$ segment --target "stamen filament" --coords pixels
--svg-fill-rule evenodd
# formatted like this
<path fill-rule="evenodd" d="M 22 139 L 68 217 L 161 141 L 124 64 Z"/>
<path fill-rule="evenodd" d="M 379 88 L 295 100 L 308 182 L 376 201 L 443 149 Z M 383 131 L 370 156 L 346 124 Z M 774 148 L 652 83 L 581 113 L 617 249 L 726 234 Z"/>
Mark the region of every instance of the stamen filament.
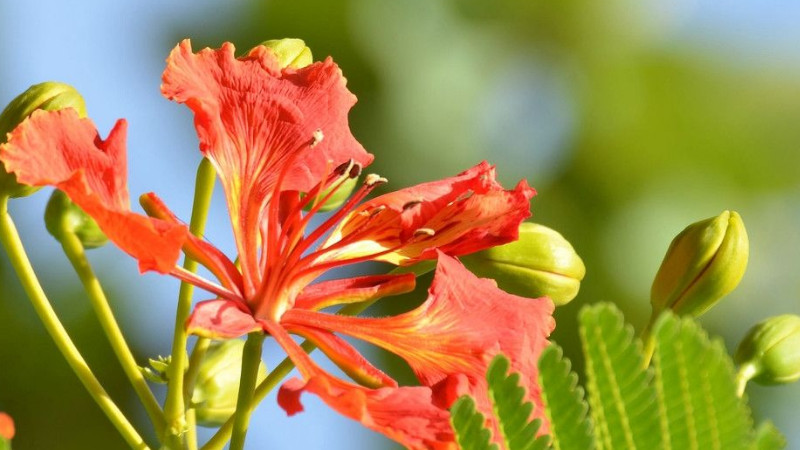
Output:
<path fill-rule="evenodd" d="M 181 267 L 176 265 L 169 274 L 183 281 L 210 292 L 222 298 L 243 303 L 243 298 L 239 295 L 225 288 Z"/>

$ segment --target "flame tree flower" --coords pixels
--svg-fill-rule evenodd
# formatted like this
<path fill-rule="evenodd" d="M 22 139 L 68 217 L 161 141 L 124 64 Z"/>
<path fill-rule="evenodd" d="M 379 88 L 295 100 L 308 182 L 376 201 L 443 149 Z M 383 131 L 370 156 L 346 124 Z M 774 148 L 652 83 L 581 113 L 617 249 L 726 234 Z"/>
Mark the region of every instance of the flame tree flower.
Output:
<path fill-rule="evenodd" d="M 448 448 L 454 446 L 447 409 L 460 394 L 472 393 L 489 413 L 484 374 L 492 357 L 501 352 L 511 358 L 513 370 L 526 374 L 527 396 L 537 404 L 535 416 L 545 419 L 536 379 L 536 362 L 554 326 L 551 300 L 522 298 L 500 291 L 492 280 L 475 278 L 455 257 L 516 240 L 520 222 L 530 215 L 529 200 L 536 192 L 523 181 L 513 189 L 504 189 L 495 179 L 495 168 L 484 162 L 453 177 L 408 188 L 364 201 L 370 191 L 387 180 L 371 173 L 349 199 L 313 230 L 309 221 L 337 189 L 355 177 L 373 160 L 350 133 L 347 116 L 355 101 L 338 67 L 330 58 L 300 67 L 283 63 L 269 47 L 259 46 L 237 59 L 231 44 L 194 53 L 186 40 L 169 55 L 161 89 L 165 96 L 192 109 L 202 154 L 212 163 L 224 188 L 237 249 L 238 264 L 205 240 L 197 237 L 151 192 L 140 199 L 149 217 L 131 211 L 126 183 L 125 120 L 118 121 L 106 139 L 100 138 L 91 120 L 78 118 L 76 111 L 36 112 L 10 135 L 9 143 L 0 148 L 0 159 L 22 184 L 56 186 L 93 217 L 112 242 L 139 261 L 140 270 L 165 273 L 209 291 L 216 298 L 198 303 L 186 324 L 189 333 L 221 340 L 259 331 L 275 339 L 296 364 L 303 378 L 286 381 L 278 395 L 279 404 L 290 414 L 301 412 L 300 393 L 311 392 L 341 413 L 412 448 Z M 365 301 L 410 291 L 416 286 L 414 274 L 361 276 L 353 278 L 316 281 L 325 271 L 365 261 L 382 261 L 407 266 L 431 258 L 439 261 L 427 300 L 418 309 L 390 318 L 348 317 L 321 311 L 325 307 Z M 364 359 L 341 335 L 347 335 L 383 347 L 405 359 L 419 378 L 420 386 L 404 387 Z M 334 377 L 312 361 L 289 334 L 309 338 L 355 382 Z M 176 266 L 181 250 L 207 268 L 218 279 L 214 282 Z"/>

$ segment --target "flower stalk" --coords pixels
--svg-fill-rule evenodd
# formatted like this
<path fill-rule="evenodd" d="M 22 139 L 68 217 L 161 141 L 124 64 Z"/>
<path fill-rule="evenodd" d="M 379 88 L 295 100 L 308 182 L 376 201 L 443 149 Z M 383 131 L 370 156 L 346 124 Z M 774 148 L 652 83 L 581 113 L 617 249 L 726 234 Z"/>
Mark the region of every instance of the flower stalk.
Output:
<path fill-rule="evenodd" d="M 12 219 L 8 212 L 9 195 L 0 195 L 0 240 L 19 279 L 37 314 L 59 350 L 94 400 L 119 432 L 128 445 L 134 449 L 147 449 L 148 447 L 142 438 L 115 404 L 97 379 L 62 325 L 45 294 L 31 265 Z"/>
<path fill-rule="evenodd" d="M 164 419 L 163 412 L 146 382 L 124 337 L 109 305 L 108 300 L 85 254 L 85 249 L 79 238 L 71 230 L 62 230 L 60 242 L 67 257 L 70 261 L 81 281 L 102 328 L 109 341 L 113 351 L 137 395 L 140 399 L 153 425 L 157 435 L 162 435 L 164 427 Z"/>
<path fill-rule="evenodd" d="M 176 314 L 172 350 L 172 361 L 169 368 L 168 377 L 169 382 L 164 411 L 168 435 L 165 442 L 179 443 L 186 426 L 185 406 L 184 397 L 184 372 L 187 365 L 187 358 L 186 349 L 188 337 L 185 327 L 185 323 L 190 314 L 193 290 L 193 286 L 185 281 L 181 283 Z M 190 225 L 190 232 L 196 235 L 201 235 L 205 227 L 215 182 L 215 171 L 209 160 L 204 158 L 197 169 L 194 200 Z M 193 273 L 197 268 L 197 262 L 187 256 L 184 262 L 183 269 Z"/>
<path fill-rule="evenodd" d="M 252 403 L 256 384 L 258 376 L 258 370 L 261 363 L 261 357 L 263 342 L 266 337 L 264 333 L 259 331 L 249 334 L 244 346 L 242 357 L 242 361 L 241 376 L 237 401 L 237 406 L 233 416 L 234 417 L 230 450 L 243 450 L 250 417 L 255 406 Z"/>

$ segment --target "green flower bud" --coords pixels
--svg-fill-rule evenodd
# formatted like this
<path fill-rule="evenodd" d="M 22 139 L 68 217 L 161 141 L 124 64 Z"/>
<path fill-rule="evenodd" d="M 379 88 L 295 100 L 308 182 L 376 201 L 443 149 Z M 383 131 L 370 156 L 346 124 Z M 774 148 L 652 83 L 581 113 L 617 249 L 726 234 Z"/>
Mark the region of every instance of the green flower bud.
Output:
<path fill-rule="evenodd" d="M 350 196 L 355 188 L 359 183 L 358 177 L 347 178 L 330 197 L 322 205 L 319 209 L 320 212 L 330 211 L 338 208 L 344 204 Z M 327 189 L 320 193 L 318 197 L 323 198 L 330 193 L 330 191 L 337 186 L 333 185 Z M 307 211 L 311 209 L 314 205 L 313 201 L 304 208 Z"/>
<path fill-rule="evenodd" d="M 748 378 L 760 384 L 781 384 L 794 382 L 800 379 L 800 316 L 788 314 L 773 317 L 763 321 L 751 328 L 740 344 L 735 354 L 734 358 L 737 364 L 748 368 Z"/>
<path fill-rule="evenodd" d="M 311 50 L 306 46 L 304 41 L 300 39 L 290 38 L 286 38 L 278 40 L 270 40 L 266 41 L 261 44 L 270 49 L 278 58 L 281 68 L 288 68 L 298 69 L 310 65 L 313 61 Z"/>
<path fill-rule="evenodd" d="M 80 94 L 72 87 L 66 84 L 55 82 L 46 82 L 32 86 L 9 103 L 0 115 L 0 144 L 6 143 L 8 134 L 37 109 L 52 111 L 68 108 L 75 108 L 81 117 L 86 117 L 86 109 L 84 101 Z M 20 197 L 30 195 L 40 188 L 24 185 L 18 183 L 14 174 L 8 173 L 0 161 L 0 192 L 5 192 L 14 197 Z"/>
<path fill-rule="evenodd" d="M 236 407 L 241 371 L 244 341 L 239 339 L 232 339 L 224 341 L 216 341 L 209 345 L 205 358 L 201 364 L 192 395 L 192 403 L 196 410 L 196 418 L 199 425 L 210 427 L 219 427 L 232 415 Z M 259 367 L 257 380 L 259 384 L 266 376 L 266 369 L 262 362 Z"/>
<path fill-rule="evenodd" d="M 744 225 L 739 215 L 735 212 L 725 211 L 718 216 L 694 223 L 678 234 L 672 242 L 656 275 L 651 290 L 651 302 L 655 316 L 665 309 L 670 309 L 680 315 L 699 316 L 736 287 L 744 274 L 747 264 L 749 251 L 748 238 Z"/>
<path fill-rule="evenodd" d="M 476 275 L 495 279 L 501 289 L 513 294 L 533 298 L 547 296 L 558 306 L 568 303 L 577 295 L 581 281 L 585 275 L 585 265 L 570 243 L 556 231 L 536 223 L 521 223 L 519 230 L 519 237 L 517 241 L 461 257 L 462 262 Z"/>
<path fill-rule="evenodd" d="M 45 214 L 45 225 L 50 234 L 59 241 L 63 240 L 64 233 L 73 233 L 87 249 L 100 247 L 106 244 L 108 240 L 106 236 L 94 220 L 70 200 L 66 194 L 56 189 L 52 195 L 46 207 Z"/>
<path fill-rule="evenodd" d="M 171 362 L 171 356 L 164 357 L 159 355 L 156 359 L 150 358 L 149 361 L 149 367 L 139 367 L 140 370 L 144 377 L 150 381 L 157 384 L 168 384 L 168 376 L 167 376 Z"/>

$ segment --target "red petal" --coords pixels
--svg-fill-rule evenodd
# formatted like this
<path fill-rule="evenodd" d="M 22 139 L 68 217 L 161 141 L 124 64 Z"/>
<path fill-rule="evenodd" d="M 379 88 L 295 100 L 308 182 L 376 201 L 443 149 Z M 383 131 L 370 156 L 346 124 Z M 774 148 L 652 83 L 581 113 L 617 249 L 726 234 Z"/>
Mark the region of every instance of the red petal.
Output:
<path fill-rule="evenodd" d="M 261 330 L 263 325 L 256 321 L 246 308 L 239 303 L 229 300 L 218 299 L 200 302 L 196 305 L 186 324 L 187 333 L 214 339 L 225 339 L 236 338 L 251 332 Z"/>
<path fill-rule="evenodd" d="M 339 226 L 325 245 L 332 250 L 321 259 L 347 259 L 390 249 L 396 250 L 374 258 L 397 264 L 411 264 L 423 259 L 436 258 L 436 249 L 451 255 L 462 255 L 516 240 L 520 223 L 530 215 L 529 200 L 536 192 L 523 181 L 512 190 L 506 190 L 496 182 L 494 168 L 484 162 L 452 178 L 422 184 L 378 197 L 362 204 Z"/>
<path fill-rule="evenodd" d="M 294 308 L 317 310 L 334 305 L 348 303 L 355 303 L 409 292 L 414 289 L 416 280 L 413 273 L 399 275 L 379 275 L 324 281 L 305 287 L 296 300 Z"/>
<path fill-rule="evenodd" d="M 141 271 L 152 270 L 167 273 L 174 267 L 187 233 L 186 227 L 147 217 L 131 212 L 126 181 L 125 137 L 126 121 L 119 120 L 105 141 L 100 138 L 91 120 L 79 118 L 73 109 L 51 112 L 37 111 L 10 134 L 9 142 L 1 147 L 0 157 L 8 170 L 14 172 L 21 183 L 38 186 L 52 185 L 67 193 L 71 200 L 92 216 L 109 239 L 138 260 Z"/>
<path fill-rule="evenodd" d="M 396 381 L 370 363 L 351 345 L 339 337 L 330 332 L 313 328 L 298 326 L 290 326 L 286 328 L 288 332 L 299 335 L 315 343 L 323 353 L 350 377 L 361 385 L 373 388 L 386 387 L 397 387 Z"/>
<path fill-rule="evenodd" d="M 492 280 L 477 278 L 453 258 L 440 254 L 438 267 L 427 301 L 415 310 L 391 318 L 353 318 L 300 310 L 288 310 L 281 319 L 283 323 L 314 327 L 347 334 L 382 347 L 405 358 L 424 386 L 433 386 L 436 394 L 450 401 L 455 400 L 454 392 L 445 392 L 452 377 L 463 373 L 467 378 L 470 392 L 478 399 L 479 406 L 486 414 L 491 412 L 486 389 L 485 373 L 493 356 L 503 352 L 511 361 L 511 369 L 522 374 L 522 383 L 527 389 L 528 399 L 534 401 L 536 408 L 534 415 L 546 421 L 537 380 L 537 361 L 554 326 L 551 315 L 554 308 L 550 299 L 530 299 L 516 296 L 500 291 Z"/>
<path fill-rule="evenodd" d="M 169 57 L 163 77 L 162 92 L 167 98 L 187 105 L 195 114 L 195 124 L 199 138 L 201 151 L 214 163 L 225 190 L 245 273 L 254 271 L 258 229 L 262 216 L 262 210 L 273 194 L 281 176 L 279 190 L 307 191 L 320 182 L 330 163 L 336 165 L 352 159 L 364 166 L 373 160 L 349 131 L 347 114 L 357 99 L 345 88 L 345 81 L 338 67 L 330 59 L 299 69 L 280 69 L 273 53 L 261 45 L 240 59 L 234 58 L 234 45 L 227 43 L 217 50 L 205 48 L 194 55 L 187 39 L 173 50 Z M 323 139 L 312 146 L 315 130 L 322 130 Z"/>
<path fill-rule="evenodd" d="M 272 335 L 290 357 L 306 380 L 291 379 L 280 388 L 278 395 L 278 403 L 290 416 L 304 410 L 299 398 L 304 390 L 314 393 L 339 413 L 358 421 L 369 428 L 382 433 L 411 449 L 438 449 L 455 450 L 455 444 L 449 421 L 449 412 L 438 404 L 431 389 L 426 387 L 408 387 L 371 389 L 349 383 L 336 378 L 319 368 L 279 324 L 265 320 L 263 324 L 265 331 Z"/>
<path fill-rule="evenodd" d="M 305 382 L 297 378 L 291 379 L 280 388 L 278 395 L 278 402 L 288 414 L 292 415 L 303 410 L 299 397 L 304 390 L 318 395 L 327 404 L 341 414 L 360 422 L 365 426 L 381 433 L 411 449 L 457 449 L 450 426 L 448 411 L 433 405 L 431 389 L 426 387 L 410 387 L 370 389 L 351 384 L 335 378 L 324 372 L 320 372 Z"/>

